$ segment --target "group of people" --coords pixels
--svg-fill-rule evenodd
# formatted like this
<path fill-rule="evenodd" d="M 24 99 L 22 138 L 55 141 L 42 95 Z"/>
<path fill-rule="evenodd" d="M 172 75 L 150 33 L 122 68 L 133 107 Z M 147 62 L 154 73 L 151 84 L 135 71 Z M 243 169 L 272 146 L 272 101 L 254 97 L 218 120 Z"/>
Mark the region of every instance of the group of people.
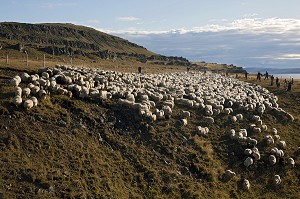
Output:
<path fill-rule="evenodd" d="M 287 81 L 285 78 L 284 83 L 284 89 L 288 90 L 286 91 L 291 91 L 292 87 L 292 86 L 294 83 L 294 81 L 292 77 L 291 81 Z M 280 81 L 278 77 L 277 76 L 275 81 L 277 88 L 280 88 Z M 272 75 L 270 76 L 271 82 L 271 86 L 275 85 L 274 84 L 274 76 Z M 257 75 L 257 80 L 261 81 L 261 77 L 262 75 L 259 71 Z M 266 71 L 264 80 L 269 79 L 269 73 Z"/>

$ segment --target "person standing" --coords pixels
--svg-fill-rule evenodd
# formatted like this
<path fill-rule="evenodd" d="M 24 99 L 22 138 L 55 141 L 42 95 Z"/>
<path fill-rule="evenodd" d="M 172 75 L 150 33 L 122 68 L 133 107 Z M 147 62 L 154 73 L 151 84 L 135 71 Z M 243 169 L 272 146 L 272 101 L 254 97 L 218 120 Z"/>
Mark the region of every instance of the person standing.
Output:
<path fill-rule="evenodd" d="M 284 83 L 284 89 L 286 89 L 287 85 L 287 80 L 285 78 Z"/>
<path fill-rule="evenodd" d="M 269 78 L 269 75 L 267 71 L 266 70 L 265 76 L 265 80 Z"/>
<path fill-rule="evenodd" d="M 261 81 L 261 73 L 259 71 L 257 75 L 257 80 Z"/>
<path fill-rule="evenodd" d="M 291 91 L 292 83 L 290 80 L 288 83 L 287 91 Z"/>
<path fill-rule="evenodd" d="M 273 86 L 274 80 L 274 76 L 272 74 L 270 78 L 271 78 L 271 86 Z"/>
<path fill-rule="evenodd" d="M 276 85 L 278 89 L 280 86 L 280 82 L 278 77 L 276 77 Z"/>

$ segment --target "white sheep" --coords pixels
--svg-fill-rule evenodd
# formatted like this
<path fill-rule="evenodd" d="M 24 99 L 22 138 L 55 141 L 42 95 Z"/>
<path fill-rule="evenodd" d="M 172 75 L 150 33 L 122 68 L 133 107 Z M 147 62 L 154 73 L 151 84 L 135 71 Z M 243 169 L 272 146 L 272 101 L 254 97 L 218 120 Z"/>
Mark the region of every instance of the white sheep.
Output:
<path fill-rule="evenodd" d="M 270 155 L 269 157 L 269 161 L 271 165 L 277 164 L 276 163 L 276 157 L 274 155 Z"/>
<path fill-rule="evenodd" d="M 49 79 L 50 75 L 49 77 L 49 73 L 45 72 L 42 72 L 42 77 L 46 79 Z"/>
<path fill-rule="evenodd" d="M 241 114 L 237 114 L 236 116 L 237 120 L 241 121 L 242 119 L 243 121 L 243 115 Z"/>
<path fill-rule="evenodd" d="M 253 127 L 253 132 L 257 134 L 261 133 L 261 128 L 259 127 L 255 127 L 257 126 Z"/>
<path fill-rule="evenodd" d="M 155 113 L 158 119 L 160 119 L 164 118 L 164 111 L 163 110 L 155 109 Z"/>
<path fill-rule="evenodd" d="M 89 88 L 88 88 L 84 86 L 82 86 L 82 89 L 80 93 L 79 94 L 80 99 L 81 98 L 85 98 L 89 96 Z M 64 93 L 68 93 L 66 92 L 68 91 L 64 92 Z"/>
<path fill-rule="evenodd" d="M 295 166 L 295 162 L 293 158 L 289 157 L 291 158 L 288 158 L 288 162 L 287 160 L 288 166 L 293 167 Z"/>
<path fill-rule="evenodd" d="M 128 94 L 126 97 L 127 100 L 133 102 L 135 102 L 135 98 L 133 94 Z"/>
<path fill-rule="evenodd" d="M 10 84 L 13 86 L 18 87 L 21 82 L 21 77 L 17 75 L 18 76 L 16 76 L 10 80 Z"/>
<path fill-rule="evenodd" d="M 27 87 L 22 89 L 22 94 L 24 97 L 28 97 L 30 94 L 31 90 Z"/>
<path fill-rule="evenodd" d="M 214 122 L 214 118 L 206 116 L 203 118 L 203 121 L 209 124 L 213 124 Z"/>
<path fill-rule="evenodd" d="M 36 97 L 32 97 L 29 99 L 33 102 L 33 106 L 37 106 L 38 105 L 38 101 Z"/>
<path fill-rule="evenodd" d="M 205 105 L 205 114 L 208 116 L 212 116 L 213 114 L 213 110 L 211 105 Z"/>
<path fill-rule="evenodd" d="M 226 178 L 231 179 L 235 176 L 236 176 L 236 173 L 230 170 L 226 170 L 224 174 Z"/>
<path fill-rule="evenodd" d="M 247 157 L 244 162 L 244 166 L 248 167 L 253 164 L 254 161 L 253 160 L 251 157 Z"/>
<path fill-rule="evenodd" d="M 21 74 L 21 81 L 23 82 L 27 82 L 29 80 L 30 76 L 30 75 L 25 72 L 24 72 L 22 73 Z"/>
<path fill-rule="evenodd" d="M 206 135 L 209 131 L 208 127 L 205 127 L 197 126 L 196 129 L 199 133 L 201 135 Z"/>
<path fill-rule="evenodd" d="M 102 100 L 106 100 L 107 98 L 107 93 L 109 93 L 105 90 L 101 90 L 99 93 L 99 98 Z M 131 100 L 130 102 L 132 102 Z M 120 98 L 120 100 L 121 100 L 121 99 Z"/>
<path fill-rule="evenodd" d="M 247 137 L 247 143 L 252 145 L 256 146 L 258 142 L 256 139 L 249 137 Z"/>
<path fill-rule="evenodd" d="M 174 108 L 175 104 L 173 100 L 167 100 L 163 102 L 163 105 L 168 106 L 171 108 Z"/>
<path fill-rule="evenodd" d="M 13 102 L 14 105 L 18 106 L 22 104 L 22 97 L 18 95 L 14 97 L 12 102 Z"/>
<path fill-rule="evenodd" d="M 275 141 L 279 141 L 280 140 L 280 136 L 277 134 L 273 136 Z"/>
<path fill-rule="evenodd" d="M 221 111 L 220 109 L 213 109 L 213 115 L 218 115 L 222 112 Z"/>
<path fill-rule="evenodd" d="M 157 120 L 157 116 L 155 114 L 151 114 L 150 117 L 151 121 L 154 122 Z"/>
<path fill-rule="evenodd" d="M 263 123 L 262 120 L 257 120 L 256 123 L 258 126 L 262 126 Z"/>
<path fill-rule="evenodd" d="M 225 108 L 223 111 L 224 114 L 228 115 L 232 113 L 233 111 L 233 109 L 231 108 Z"/>
<path fill-rule="evenodd" d="M 252 153 L 253 152 L 259 153 L 259 151 L 257 147 L 253 147 L 252 149 Z"/>
<path fill-rule="evenodd" d="M 190 118 L 190 114 L 191 115 L 189 111 L 182 111 L 181 113 L 181 117 L 184 118 Z"/>
<path fill-rule="evenodd" d="M 278 146 L 283 149 L 286 148 L 286 142 L 282 140 L 278 142 Z"/>
<path fill-rule="evenodd" d="M 187 119 L 183 118 L 185 119 L 180 119 L 179 121 L 182 126 L 186 126 L 188 122 L 187 123 Z"/>
<path fill-rule="evenodd" d="M 269 144 L 269 146 L 274 144 L 275 142 L 272 136 L 271 135 L 267 135 L 266 138 L 266 142 L 268 146 Z"/>
<path fill-rule="evenodd" d="M 247 156 L 250 156 L 252 154 L 252 150 L 247 148 L 247 149 L 244 150 L 244 154 Z"/>
<path fill-rule="evenodd" d="M 18 87 L 16 87 L 15 92 L 15 96 L 20 96 L 21 98 L 22 94 L 22 88 Z"/>
<path fill-rule="evenodd" d="M 251 124 L 250 123 L 249 128 L 253 130 L 254 127 L 256 127 L 256 124 Z"/>
<path fill-rule="evenodd" d="M 252 155 L 253 157 L 256 161 L 259 160 L 260 160 L 261 156 L 259 152 L 260 151 L 255 151 L 255 153 L 254 151 Z"/>
<path fill-rule="evenodd" d="M 227 103 L 227 107 L 232 107 L 233 106 L 233 102 L 232 101 L 228 101 Z"/>
<path fill-rule="evenodd" d="M 39 86 L 35 86 L 31 89 L 31 93 L 34 95 L 38 93 L 40 89 L 40 87 Z"/>
<path fill-rule="evenodd" d="M 260 117 L 261 116 L 255 115 L 252 116 L 253 121 L 257 122 L 257 121 L 261 120 Z"/>
<path fill-rule="evenodd" d="M 246 190 L 249 190 L 250 188 L 250 184 L 249 180 L 245 179 L 244 179 L 242 183 L 242 187 Z"/>
<path fill-rule="evenodd" d="M 277 155 L 279 157 L 284 157 L 284 153 L 283 150 L 279 149 L 281 150 L 278 150 Z"/>
<path fill-rule="evenodd" d="M 281 179 L 279 175 L 275 175 L 273 178 L 273 181 L 275 185 L 279 185 L 281 183 Z"/>
<path fill-rule="evenodd" d="M 278 148 L 277 147 L 273 147 L 272 149 L 271 147 L 270 153 L 274 155 L 277 155 L 278 153 Z"/>
<path fill-rule="evenodd" d="M 169 117 L 170 116 L 172 115 L 172 110 L 169 106 L 165 106 L 165 104 L 162 108 L 162 109 L 164 112 L 165 116 Z"/>
<path fill-rule="evenodd" d="M 276 135 L 278 132 L 276 128 L 272 128 L 272 131 L 273 135 Z"/>
<path fill-rule="evenodd" d="M 26 110 L 27 108 L 27 110 L 32 108 L 34 106 L 34 102 L 30 99 L 26 99 L 28 100 L 25 100 L 23 105 Z"/>
<path fill-rule="evenodd" d="M 237 117 L 236 116 L 232 116 L 231 119 L 232 123 L 238 122 L 237 121 Z"/>
<path fill-rule="evenodd" d="M 262 115 L 264 112 L 266 108 L 264 104 L 261 104 L 258 108 L 257 110 L 260 115 Z"/>
<path fill-rule="evenodd" d="M 266 132 L 268 130 L 267 125 L 263 124 L 265 125 L 261 125 L 261 130 L 262 132 Z"/>
<path fill-rule="evenodd" d="M 33 75 L 30 75 L 29 81 L 33 82 L 38 80 L 39 79 L 39 75 L 37 74 Z"/>
<path fill-rule="evenodd" d="M 234 129 L 231 129 L 229 133 L 231 139 L 233 139 L 233 140 L 237 138 L 236 133 Z"/>
<path fill-rule="evenodd" d="M 41 89 L 40 91 L 39 89 L 38 96 L 43 100 L 45 100 L 47 96 L 47 94 L 46 90 Z"/>
<path fill-rule="evenodd" d="M 246 129 L 240 129 L 239 133 L 242 134 L 242 137 L 247 137 L 248 134 Z"/>

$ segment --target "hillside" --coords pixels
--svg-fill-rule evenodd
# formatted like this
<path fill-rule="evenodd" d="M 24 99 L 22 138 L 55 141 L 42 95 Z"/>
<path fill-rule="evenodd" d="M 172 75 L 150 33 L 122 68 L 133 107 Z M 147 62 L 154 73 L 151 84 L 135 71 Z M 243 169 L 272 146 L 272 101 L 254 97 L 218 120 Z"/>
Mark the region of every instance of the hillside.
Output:
<path fill-rule="evenodd" d="M 248 146 L 231 140 L 228 133 L 232 128 L 246 128 L 253 134 L 249 127 L 252 122 L 251 117 L 256 111 L 245 112 L 234 106 L 233 116 L 241 112 L 244 116 L 244 120 L 235 124 L 231 122 L 231 116 L 223 113 L 215 117 L 215 123 L 210 125 L 203 121 L 204 110 L 192 108 L 182 105 L 176 105 L 173 110 L 172 116 L 160 119 L 154 122 L 139 114 L 137 110 L 133 110 L 119 103 L 117 96 L 106 100 L 90 97 L 82 99 L 75 95 L 71 98 L 65 95 L 52 93 L 44 101 L 40 100 L 38 106 L 28 110 L 12 105 L 15 87 L 9 86 L 9 80 L 14 76 L 23 72 L 33 74 L 37 72 L 25 68 L 19 69 L 1 66 L 0 89 L 1 95 L 0 99 L 1 157 L 0 196 L 6 198 L 167 198 L 299 198 L 300 175 L 298 146 L 299 142 L 299 108 L 298 104 L 300 84 L 296 82 L 292 93 L 287 93 L 283 90 L 268 86 L 267 81 L 257 82 L 253 79 L 247 80 L 253 83 L 259 83 L 267 87 L 279 97 L 278 105 L 294 115 L 294 122 L 289 122 L 284 118 L 279 117 L 268 111 L 261 117 L 264 123 L 268 125 L 269 130 L 258 135 L 254 135 L 259 142 L 258 147 L 261 152 L 262 158 L 247 169 L 243 164 L 244 156 L 243 149 Z M 296 163 L 294 168 L 290 168 L 287 164 L 277 163 L 273 166 L 267 163 L 270 147 L 266 145 L 264 137 L 271 132 L 272 127 L 276 128 L 282 140 L 288 142 L 285 151 L 285 161 L 290 157 L 294 158 Z M 190 111 L 191 115 L 186 126 L 180 124 L 181 113 L 184 109 Z M 208 126 L 210 132 L 206 135 L 202 135 L 195 131 L 197 125 Z M 237 175 L 230 181 L 223 177 L 225 169 L 232 169 Z M 243 190 L 241 183 L 242 178 L 250 179 L 251 186 L 250 190 Z M 279 174 L 282 179 L 281 185 L 274 185 L 272 179 L 274 174 Z M 103 75 L 111 74 L 111 79 L 116 75 L 123 76 L 112 71 Z M 189 74 L 183 73 L 177 77 L 189 77 Z M 139 77 L 149 80 L 146 73 Z M 186 82 L 180 82 L 187 87 L 195 85 L 190 85 Z M 25 88 L 26 84 L 21 82 L 20 86 Z M 161 102 L 157 102 L 157 107 L 161 107 Z M 163 88 L 163 84 L 156 88 Z M 214 77 L 208 74 L 207 78 Z M 102 89 L 112 90 L 106 87 Z M 88 73 L 82 72 L 83 76 Z"/>
<path fill-rule="evenodd" d="M 101 60 L 134 60 L 140 63 L 148 63 L 168 65 L 188 66 L 192 64 L 186 59 L 181 57 L 170 57 L 159 55 L 149 51 L 143 47 L 118 37 L 101 32 L 92 28 L 70 24 L 49 23 L 41 24 L 33 24 L 9 22 L 2 22 L 0 25 L 0 53 L 4 54 L 6 53 L 16 55 L 20 57 L 24 56 L 27 52 L 31 59 L 38 57 L 45 53 L 53 58 L 68 57 L 78 58 L 95 62 Z M 16 50 L 13 53 L 12 50 Z"/>

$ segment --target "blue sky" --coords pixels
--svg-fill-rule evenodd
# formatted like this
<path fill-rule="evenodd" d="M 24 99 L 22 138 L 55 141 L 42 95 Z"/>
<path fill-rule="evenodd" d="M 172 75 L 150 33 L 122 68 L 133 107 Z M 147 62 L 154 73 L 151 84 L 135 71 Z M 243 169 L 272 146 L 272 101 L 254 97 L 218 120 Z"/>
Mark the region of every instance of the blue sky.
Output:
<path fill-rule="evenodd" d="M 154 52 L 166 55 L 184 56 L 193 61 L 202 61 L 232 64 L 247 67 L 300 67 L 300 0 L 212 0 L 208 1 L 194 0 L 113 0 L 107 1 L 97 0 L 76 0 L 52 1 L 30 0 L 23 1 L 19 0 L 1 0 L 0 15 L 0 21 L 12 21 L 32 23 L 55 22 L 68 23 L 89 26 L 102 31 L 128 39 L 145 47 Z"/>

